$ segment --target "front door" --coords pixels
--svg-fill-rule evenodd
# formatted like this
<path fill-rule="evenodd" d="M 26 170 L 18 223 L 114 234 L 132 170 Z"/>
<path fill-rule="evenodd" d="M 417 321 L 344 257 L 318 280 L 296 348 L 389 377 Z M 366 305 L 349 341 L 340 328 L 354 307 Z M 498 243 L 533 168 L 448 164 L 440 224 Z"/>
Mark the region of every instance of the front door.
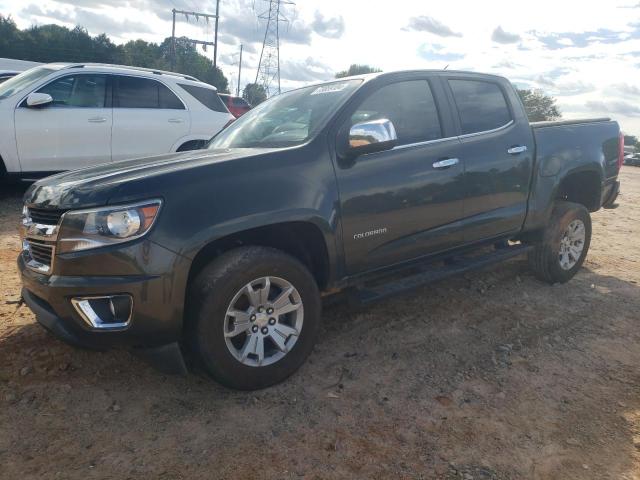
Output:
<path fill-rule="evenodd" d="M 78 73 L 61 77 L 40 88 L 37 92 L 51 95 L 54 103 L 40 107 L 28 107 L 25 100 L 15 109 L 15 130 L 18 152 L 23 172 L 46 172 L 68 170 L 111 161 L 111 141 L 112 111 L 107 101 L 108 97 L 106 77 L 102 75 Z"/>
<path fill-rule="evenodd" d="M 394 124 L 398 138 L 397 146 L 390 150 L 362 155 L 349 163 L 338 160 L 336 169 L 340 196 L 345 261 L 348 274 L 354 274 L 404 261 L 457 246 L 463 241 L 459 221 L 463 215 L 463 193 L 462 186 L 464 169 L 460 159 L 450 157 L 450 152 L 457 149 L 458 138 L 448 136 L 440 122 L 439 108 L 432 92 L 432 84 L 427 77 L 414 75 L 410 79 L 376 86 L 349 113 L 347 123 L 351 125 L 364 121 L 385 118 Z"/>

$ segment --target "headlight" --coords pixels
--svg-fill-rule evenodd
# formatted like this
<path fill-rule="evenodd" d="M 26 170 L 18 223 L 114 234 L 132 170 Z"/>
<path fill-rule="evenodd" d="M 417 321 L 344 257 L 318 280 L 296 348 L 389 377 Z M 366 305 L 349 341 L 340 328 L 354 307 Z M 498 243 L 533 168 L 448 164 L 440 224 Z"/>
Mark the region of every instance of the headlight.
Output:
<path fill-rule="evenodd" d="M 150 200 L 150 201 L 127 205 L 104 207 L 86 210 L 68 211 L 63 215 L 58 240 L 57 252 L 61 253 L 85 250 L 113 244 L 122 243 L 139 238 L 149 231 L 157 216 L 161 205 L 161 200 Z"/>

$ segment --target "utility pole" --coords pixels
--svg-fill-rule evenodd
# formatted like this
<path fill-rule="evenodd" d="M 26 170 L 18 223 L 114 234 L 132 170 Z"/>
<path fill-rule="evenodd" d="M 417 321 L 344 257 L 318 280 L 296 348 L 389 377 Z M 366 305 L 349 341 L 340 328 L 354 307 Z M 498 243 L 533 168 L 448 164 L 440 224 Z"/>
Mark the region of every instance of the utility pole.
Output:
<path fill-rule="evenodd" d="M 216 6 L 215 23 L 214 46 L 214 57 L 213 61 L 214 69 L 217 68 L 217 55 L 218 39 L 218 35 L 219 13 L 219 6 L 220 0 L 216 0 Z"/>
<path fill-rule="evenodd" d="M 241 78 L 242 60 L 243 46 L 241 43 L 240 48 L 239 64 L 238 75 L 237 92 L 236 96 L 240 97 L 240 84 Z"/>
<path fill-rule="evenodd" d="M 263 0 L 269 3 L 269 10 L 258 15 L 258 19 L 266 20 L 266 26 L 262 49 L 255 83 L 263 87 L 268 98 L 272 93 L 279 94 L 281 90 L 280 82 L 279 39 L 279 23 L 289 21 L 281 14 L 281 5 L 286 4 L 293 4 L 293 2 L 286 0 Z M 278 86 L 271 86 L 273 82 Z"/>
<path fill-rule="evenodd" d="M 198 22 L 201 17 L 205 19 L 207 24 L 211 18 L 215 18 L 215 42 L 204 41 L 193 39 L 186 39 L 191 43 L 204 46 L 205 50 L 207 46 L 214 46 L 214 67 L 216 66 L 217 44 L 218 12 L 216 9 L 216 14 L 209 14 L 205 13 L 172 9 L 173 20 L 172 25 L 172 36 L 171 69 L 174 70 L 176 63 L 176 39 L 175 34 L 176 18 L 176 14 L 181 14 L 186 16 L 188 22 L 190 16 L 194 17 Z"/>
<path fill-rule="evenodd" d="M 172 9 L 173 22 L 172 23 L 172 33 L 171 54 L 171 70 L 173 71 L 175 67 L 176 46 L 175 41 L 175 30 L 176 10 Z"/>

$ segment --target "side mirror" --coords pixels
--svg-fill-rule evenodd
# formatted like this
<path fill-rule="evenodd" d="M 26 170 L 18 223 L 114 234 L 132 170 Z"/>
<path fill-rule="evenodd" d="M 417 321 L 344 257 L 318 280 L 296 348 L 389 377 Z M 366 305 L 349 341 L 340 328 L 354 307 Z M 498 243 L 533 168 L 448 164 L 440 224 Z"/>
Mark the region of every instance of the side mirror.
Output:
<path fill-rule="evenodd" d="M 395 128 L 391 121 L 383 118 L 375 120 L 367 121 L 355 124 L 350 128 L 348 140 L 348 154 L 353 157 L 363 154 L 377 152 L 391 149 L 397 144 L 397 136 Z"/>
<path fill-rule="evenodd" d="M 39 93 L 35 92 L 28 95 L 26 102 L 28 107 L 41 107 L 52 103 L 53 99 L 51 95 L 44 93 Z"/>

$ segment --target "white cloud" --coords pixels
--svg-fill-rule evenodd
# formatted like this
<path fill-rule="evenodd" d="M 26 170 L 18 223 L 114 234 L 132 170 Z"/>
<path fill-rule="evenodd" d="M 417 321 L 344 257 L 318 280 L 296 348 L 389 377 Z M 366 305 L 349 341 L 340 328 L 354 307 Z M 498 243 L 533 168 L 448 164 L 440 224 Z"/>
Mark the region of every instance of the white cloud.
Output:
<path fill-rule="evenodd" d="M 640 118 L 636 113 L 639 97 L 633 92 L 640 91 L 640 9 L 622 8 L 630 4 L 629 0 L 610 0 L 606 2 L 587 2 L 575 0 L 537 0 L 534 7 L 530 2 L 507 0 L 429 2 L 428 8 L 423 0 L 398 0 L 391 4 L 386 0 L 306 0 L 284 9 L 293 26 L 282 25 L 281 59 L 284 66 L 282 82 L 283 88 L 292 88 L 313 80 L 327 77 L 353 63 L 366 63 L 388 71 L 400 69 L 448 67 L 503 74 L 519 85 L 543 89 L 557 96 L 559 105 L 565 117 L 609 115 L 618 120 L 627 132 L 640 135 Z M 147 25 L 149 32 L 130 32 L 126 29 L 112 27 L 115 32 L 105 32 L 119 42 L 139 37 L 149 41 L 160 41 L 171 34 L 170 8 L 197 9 L 212 12 L 215 8 L 215 0 L 0 0 L 2 14 L 11 14 L 22 29 L 48 19 L 20 13 L 30 4 L 36 4 L 42 10 L 60 10 L 73 17 L 78 7 L 97 15 L 106 16 L 115 21 Z M 222 35 L 220 49 L 221 67 L 232 83 L 237 79 L 237 66 L 233 62 L 241 42 L 248 46 L 244 55 L 248 65 L 243 71 L 243 83 L 254 80 L 263 28 L 256 18 L 252 0 L 223 0 L 221 4 L 220 31 Z M 179 35 L 211 38 L 213 28 L 193 23 L 179 23 Z M 255 0 L 256 10 L 266 5 L 262 0 Z M 491 39 L 499 26 L 497 37 L 506 44 Z M 87 26 L 92 34 L 102 33 Z"/>

